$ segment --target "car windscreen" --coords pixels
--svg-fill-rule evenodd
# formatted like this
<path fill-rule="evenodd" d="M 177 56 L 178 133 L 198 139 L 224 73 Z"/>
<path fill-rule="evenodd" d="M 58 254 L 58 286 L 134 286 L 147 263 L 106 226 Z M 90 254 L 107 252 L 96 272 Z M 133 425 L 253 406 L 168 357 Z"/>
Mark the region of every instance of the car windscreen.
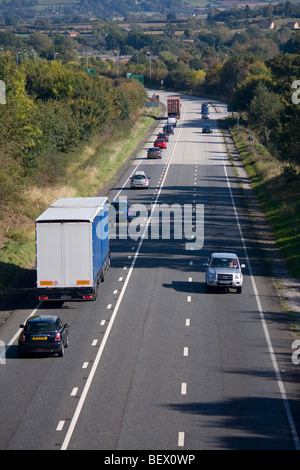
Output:
<path fill-rule="evenodd" d="M 112 205 L 115 209 L 117 211 L 122 210 L 126 210 L 127 208 L 127 203 L 125 202 L 113 202 Z"/>
<path fill-rule="evenodd" d="M 213 258 L 211 262 L 210 266 L 215 268 L 217 267 L 236 268 L 238 267 L 238 263 L 236 259 L 230 258 Z"/>
<path fill-rule="evenodd" d="M 145 179 L 145 176 L 143 175 L 135 175 L 134 174 L 133 179 Z"/>
<path fill-rule="evenodd" d="M 55 323 L 54 322 L 50 322 L 44 321 L 42 322 L 29 322 L 26 327 L 26 331 L 32 332 L 51 331 L 55 331 L 56 329 Z"/>

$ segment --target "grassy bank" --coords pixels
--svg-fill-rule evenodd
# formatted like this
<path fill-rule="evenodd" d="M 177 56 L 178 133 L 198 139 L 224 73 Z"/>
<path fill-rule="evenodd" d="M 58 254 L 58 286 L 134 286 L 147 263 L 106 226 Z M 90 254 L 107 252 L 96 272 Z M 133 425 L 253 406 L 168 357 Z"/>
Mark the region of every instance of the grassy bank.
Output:
<path fill-rule="evenodd" d="M 286 162 L 281 162 L 270 153 L 258 140 L 251 131 L 254 139 L 251 145 L 248 141 L 249 131 L 247 128 L 232 126 L 230 130 L 238 150 L 251 181 L 252 188 L 263 208 L 273 232 L 278 246 L 281 252 L 288 264 L 292 276 L 300 278 L 300 168 L 294 165 L 293 166 Z"/>
<path fill-rule="evenodd" d="M 6 214 L 2 214 L 1 223 L 0 276 L 0 292 L 10 286 L 16 275 L 21 274 L 24 269 L 34 265 L 35 261 L 35 234 L 34 220 L 40 214 L 53 202 L 60 197 L 94 196 L 107 183 L 113 183 L 117 171 L 126 161 L 134 151 L 154 122 L 156 111 L 150 114 L 143 112 L 136 116 L 135 122 L 126 123 L 121 127 L 107 129 L 104 135 L 94 137 L 88 144 L 83 145 L 74 152 L 63 156 L 58 154 L 56 168 L 48 170 L 56 172 L 55 185 L 52 177 L 50 185 L 46 176 L 35 185 L 25 188 L 21 198 L 9 207 Z"/>

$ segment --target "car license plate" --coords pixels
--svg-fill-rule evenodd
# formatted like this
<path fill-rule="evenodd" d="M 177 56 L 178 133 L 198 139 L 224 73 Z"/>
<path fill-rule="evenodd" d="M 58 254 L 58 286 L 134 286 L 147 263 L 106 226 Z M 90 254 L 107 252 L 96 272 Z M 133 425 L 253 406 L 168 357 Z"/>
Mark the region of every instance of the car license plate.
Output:
<path fill-rule="evenodd" d="M 231 281 L 219 281 L 219 284 L 231 284 Z"/>
<path fill-rule="evenodd" d="M 33 335 L 32 340 L 43 340 L 41 341 L 47 340 L 47 336 L 34 336 Z"/>

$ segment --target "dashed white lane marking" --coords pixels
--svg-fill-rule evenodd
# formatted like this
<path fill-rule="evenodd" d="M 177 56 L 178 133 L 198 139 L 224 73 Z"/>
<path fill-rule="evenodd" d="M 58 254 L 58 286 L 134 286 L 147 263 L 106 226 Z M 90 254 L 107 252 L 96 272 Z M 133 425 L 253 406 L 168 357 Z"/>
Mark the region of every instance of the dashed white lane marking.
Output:
<path fill-rule="evenodd" d="M 92 343 L 92 346 L 96 346 L 98 342 L 98 339 L 94 339 Z"/>
<path fill-rule="evenodd" d="M 104 326 L 106 322 L 106 320 L 102 320 L 100 323 L 101 326 Z"/>
<path fill-rule="evenodd" d="M 191 302 L 191 296 L 187 296 L 187 302 Z"/>
<path fill-rule="evenodd" d="M 78 391 L 78 387 L 75 387 L 72 389 L 71 396 L 76 396 Z"/>
<path fill-rule="evenodd" d="M 82 366 L 83 369 L 86 369 L 88 367 L 89 363 L 88 362 L 84 362 Z"/>
<path fill-rule="evenodd" d="M 185 324 L 186 326 L 190 326 L 190 319 L 186 319 L 186 323 Z"/>
<path fill-rule="evenodd" d="M 183 432 L 179 432 L 178 435 L 178 445 L 179 447 L 183 447 L 184 445 L 185 433 Z"/>
<path fill-rule="evenodd" d="M 56 431 L 61 431 L 63 429 L 65 422 L 64 420 L 60 420 L 57 426 Z"/>
<path fill-rule="evenodd" d="M 152 211 L 150 217 L 147 222 L 146 227 L 139 243 L 127 276 L 122 289 L 118 300 L 116 304 L 104 336 L 101 343 L 97 354 L 88 377 L 74 414 L 71 420 L 70 425 L 60 450 L 66 450 L 74 431 L 78 419 L 87 396 L 96 371 L 106 344 L 108 338 L 116 317 L 131 276 L 136 260 L 139 255 L 140 250 L 145 237 L 146 232 L 159 197 L 168 172 L 166 171 L 160 187 L 156 196 Z M 178 445 L 182 446 L 184 443 L 184 433 L 179 433 Z M 171 162 L 170 155 L 166 169 L 168 170 Z M 176 143 L 178 140 L 180 133 L 178 133 Z M 122 276 L 119 280 L 124 280 Z M 173 149 L 172 155 L 173 157 L 174 150 Z"/>
<path fill-rule="evenodd" d="M 183 352 L 183 356 L 187 357 L 188 356 L 189 348 L 188 347 L 184 347 Z"/>
<path fill-rule="evenodd" d="M 107 307 L 107 309 L 111 309 L 112 308 L 112 304 L 108 304 Z"/>
<path fill-rule="evenodd" d="M 181 385 L 181 393 L 182 395 L 186 395 L 187 393 L 187 383 L 185 382 L 184 381 Z"/>

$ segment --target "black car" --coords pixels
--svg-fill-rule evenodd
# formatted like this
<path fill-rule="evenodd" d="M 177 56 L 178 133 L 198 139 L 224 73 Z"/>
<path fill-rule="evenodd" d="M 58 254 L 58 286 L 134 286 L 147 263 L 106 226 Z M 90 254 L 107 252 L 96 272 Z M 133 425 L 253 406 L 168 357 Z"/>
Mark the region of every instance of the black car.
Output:
<path fill-rule="evenodd" d="M 132 216 L 131 207 L 128 201 L 126 200 L 116 200 L 111 202 L 111 206 L 115 212 L 113 215 L 110 211 L 110 215 L 114 220 L 114 215 L 115 217 L 116 222 L 122 221 L 126 221 L 126 220 L 130 222 L 132 220 Z"/>
<path fill-rule="evenodd" d="M 68 332 L 69 324 L 63 324 L 58 316 L 44 315 L 32 316 L 27 320 L 25 325 L 23 324 L 19 326 L 23 329 L 18 339 L 19 353 L 20 358 L 26 354 L 35 353 L 57 353 L 61 358 L 64 354 L 64 350 L 68 345 Z"/>
<path fill-rule="evenodd" d="M 165 132 L 160 132 L 157 136 L 157 138 L 164 138 L 166 142 L 169 142 L 169 134 L 168 134 Z"/>
<path fill-rule="evenodd" d="M 172 125 L 166 125 L 164 126 L 163 127 L 163 132 L 167 133 L 169 136 L 170 134 L 174 135 L 174 129 Z"/>
<path fill-rule="evenodd" d="M 212 133 L 213 131 L 213 129 L 211 125 L 209 124 L 204 124 L 202 129 L 202 133 Z"/>

